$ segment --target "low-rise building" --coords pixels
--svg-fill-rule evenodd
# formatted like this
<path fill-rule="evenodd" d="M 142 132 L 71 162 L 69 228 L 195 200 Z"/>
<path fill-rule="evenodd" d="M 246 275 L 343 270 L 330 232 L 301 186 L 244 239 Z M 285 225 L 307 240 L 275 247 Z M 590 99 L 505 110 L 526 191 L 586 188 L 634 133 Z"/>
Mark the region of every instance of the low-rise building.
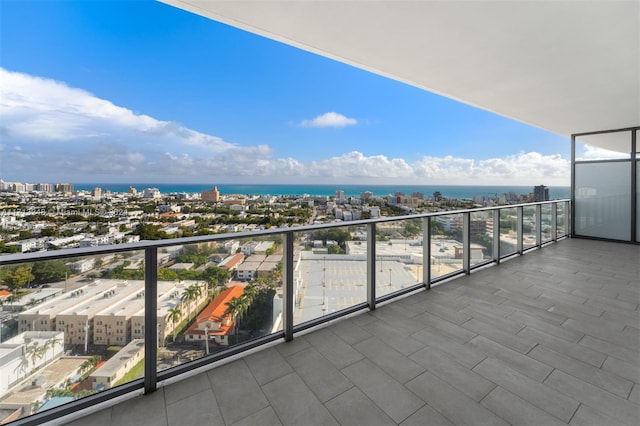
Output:
<path fill-rule="evenodd" d="M 187 342 L 203 341 L 206 339 L 215 341 L 217 344 L 225 346 L 229 344 L 228 336 L 230 335 L 234 326 L 234 321 L 231 314 L 226 313 L 228 308 L 228 304 L 232 299 L 241 297 L 244 293 L 244 287 L 237 285 L 228 288 L 220 293 L 211 303 L 204 308 L 184 334 Z"/>
<path fill-rule="evenodd" d="M 103 390 L 111 388 L 119 380 L 123 378 L 126 373 L 130 370 L 144 358 L 144 339 L 134 339 L 116 354 L 90 375 L 93 390 Z"/>

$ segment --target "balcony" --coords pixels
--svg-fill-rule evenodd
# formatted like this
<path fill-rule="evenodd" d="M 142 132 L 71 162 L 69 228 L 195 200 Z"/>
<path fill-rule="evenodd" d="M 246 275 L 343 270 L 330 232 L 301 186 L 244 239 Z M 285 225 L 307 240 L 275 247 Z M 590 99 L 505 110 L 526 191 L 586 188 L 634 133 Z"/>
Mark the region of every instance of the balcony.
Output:
<path fill-rule="evenodd" d="M 232 234 L 25 255 L 0 257 L 1 264 L 145 250 L 144 301 L 144 341 L 159 343 L 145 346 L 144 376 L 76 401 L 17 420 L 16 424 L 149 424 L 307 424 L 311 423 L 368 424 L 570 423 L 633 424 L 640 412 L 639 246 L 609 242 L 567 238 L 569 203 L 561 201 L 495 208 L 380 219 L 238 235 Z M 274 319 L 271 331 L 254 329 L 257 336 L 228 346 L 216 345 L 212 339 L 192 345 L 195 357 L 169 365 L 159 357 L 169 333 L 160 313 L 162 282 L 158 280 L 158 252 L 179 244 L 200 244 L 260 236 L 281 239 L 283 251 L 283 277 L 273 303 L 275 313 L 278 299 L 283 300 L 280 320 Z M 298 245 L 314 232 L 344 228 L 364 236 L 352 253 L 334 254 L 300 251 Z M 493 233 L 491 248 L 478 255 L 469 231 L 484 217 Z M 380 238 L 395 228 L 409 230 L 423 239 Z M 456 238 L 461 249 L 447 260 L 439 251 Z M 96 315 L 90 327 L 95 339 L 112 334 L 98 326 Z M 442 224 L 461 224 L 460 230 L 441 228 Z"/>

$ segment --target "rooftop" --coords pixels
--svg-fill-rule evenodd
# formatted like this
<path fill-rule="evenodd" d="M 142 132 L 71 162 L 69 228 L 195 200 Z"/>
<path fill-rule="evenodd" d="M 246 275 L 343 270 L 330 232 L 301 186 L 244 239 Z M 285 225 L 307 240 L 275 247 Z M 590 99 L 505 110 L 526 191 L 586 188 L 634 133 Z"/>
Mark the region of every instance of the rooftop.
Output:
<path fill-rule="evenodd" d="M 640 415 L 640 246 L 579 239 L 566 239 L 554 244 L 387 304 L 375 310 L 338 321 L 247 356 L 234 359 L 206 371 L 198 371 L 185 380 L 167 384 L 149 395 L 139 396 L 93 413 L 70 424 L 122 425 L 257 424 L 579 424 L 635 424 Z"/>

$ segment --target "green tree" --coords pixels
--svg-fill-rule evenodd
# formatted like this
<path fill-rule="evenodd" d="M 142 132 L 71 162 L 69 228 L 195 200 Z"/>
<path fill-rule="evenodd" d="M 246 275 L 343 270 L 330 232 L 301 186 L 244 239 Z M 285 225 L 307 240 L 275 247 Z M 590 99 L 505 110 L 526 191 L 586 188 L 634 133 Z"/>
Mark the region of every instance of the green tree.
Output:
<path fill-rule="evenodd" d="M 31 345 L 27 346 L 25 352 L 25 356 L 29 358 L 31 362 L 32 367 L 35 367 L 36 360 L 41 358 L 43 356 L 46 349 L 44 346 L 40 346 L 36 340 Z"/>
<path fill-rule="evenodd" d="M 156 240 L 163 239 L 167 238 L 167 234 L 163 231 L 160 230 L 160 225 L 149 223 L 139 223 L 135 229 L 132 233 L 135 235 L 139 235 L 141 240 Z"/>
<path fill-rule="evenodd" d="M 182 312 L 179 307 L 180 306 L 174 306 L 168 310 L 168 316 L 167 318 L 172 322 L 173 326 L 173 333 L 172 331 L 173 341 L 175 342 L 178 329 L 177 325 L 180 320 L 182 316 Z"/>
<path fill-rule="evenodd" d="M 29 239 L 33 238 L 33 234 L 31 231 L 27 230 L 20 230 L 19 233 L 18 240 L 22 240 Z"/>
<path fill-rule="evenodd" d="M 35 278 L 31 271 L 32 267 L 30 266 L 20 266 L 16 268 L 11 272 L 6 275 L 3 280 L 5 284 L 9 287 L 12 292 L 15 293 L 21 288 L 25 285 L 30 282 Z"/>
<path fill-rule="evenodd" d="M 225 311 L 225 315 L 230 315 L 233 320 L 236 337 L 239 332 L 239 319 L 242 314 L 249 308 L 248 299 L 244 295 L 240 297 L 233 297 L 230 301 L 226 303 L 227 307 Z"/>
<path fill-rule="evenodd" d="M 20 251 L 20 250 L 17 246 L 13 245 L 6 245 L 4 241 L 0 241 L 0 253 L 16 253 Z"/>
<path fill-rule="evenodd" d="M 70 269 L 66 266 L 62 260 L 49 260 L 43 261 L 35 262 L 30 272 L 34 275 L 34 282 L 41 283 L 46 283 L 60 281 L 64 279 L 70 272 Z"/>
<path fill-rule="evenodd" d="M 191 321 L 191 304 L 199 298 L 202 294 L 202 289 L 198 285 L 194 284 L 186 288 L 183 292 L 181 298 L 183 302 L 187 304 L 188 310 L 188 317 Z"/>
<path fill-rule="evenodd" d="M 173 270 L 167 268 L 163 268 L 158 270 L 158 280 L 165 281 L 173 281 L 177 279 L 178 278 L 178 274 Z"/>

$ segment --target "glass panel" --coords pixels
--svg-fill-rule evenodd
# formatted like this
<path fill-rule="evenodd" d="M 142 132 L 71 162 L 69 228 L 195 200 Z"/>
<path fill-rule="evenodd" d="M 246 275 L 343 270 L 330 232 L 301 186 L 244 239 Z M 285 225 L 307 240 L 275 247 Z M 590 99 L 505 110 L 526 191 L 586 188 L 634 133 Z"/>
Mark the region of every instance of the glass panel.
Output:
<path fill-rule="evenodd" d="M 282 328 L 280 295 L 282 284 L 282 254 L 281 235 L 267 237 L 241 238 L 207 243 L 168 247 L 172 261 L 165 264 L 159 259 L 158 280 L 158 369 L 162 370 L 222 350 L 251 339 L 272 333 Z M 144 332 L 144 311 L 133 317 L 133 332 Z"/>
<path fill-rule="evenodd" d="M 365 226 L 342 226 L 334 228 L 305 232 L 295 233 L 296 245 L 301 248 L 294 261 L 294 324 L 303 323 L 366 301 L 366 275 L 367 235 Z"/>
<path fill-rule="evenodd" d="M 552 204 L 545 204 L 541 206 L 541 224 L 542 238 L 542 242 L 547 242 L 553 239 L 552 220 Z"/>
<path fill-rule="evenodd" d="M 501 257 L 507 256 L 516 252 L 517 252 L 517 230 L 516 226 L 517 220 L 517 213 L 516 208 L 505 208 L 500 210 L 500 251 Z"/>
<path fill-rule="evenodd" d="M 378 240 L 376 244 L 376 295 L 380 296 L 391 293 L 418 283 L 422 281 L 422 264 L 423 254 L 422 223 L 419 219 L 380 223 L 376 225 Z"/>
<path fill-rule="evenodd" d="M 463 214 L 450 214 L 434 217 L 431 222 L 432 226 L 431 259 L 431 274 L 432 278 L 448 275 L 456 272 L 462 270 L 463 264 L 463 246 L 462 242 Z"/>
<path fill-rule="evenodd" d="M 536 223 L 536 210 L 535 206 L 524 206 L 523 209 L 523 249 L 534 247 L 536 244 L 536 230 L 538 225 Z"/>
<path fill-rule="evenodd" d="M 30 410 L 24 414 L 31 414 L 125 383 L 141 376 L 145 341 L 132 338 L 128 315 L 144 307 L 144 261 L 144 251 L 135 251 L 116 254 L 34 262 L 2 267 L 0 273 L 3 282 L 9 285 L 12 294 L 3 303 L 0 332 L 2 362 L 0 364 L 0 397 L 4 397 L 3 404 L 22 406 L 28 401 Z"/>
<path fill-rule="evenodd" d="M 636 242 L 640 242 L 640 161 L 637 161 L 636 164 L 636 220 Z"/>
<path fill-rule="evenodd" d="M 563 202 L 559 203 L 556 203 L 556 226 L 557 224 L 556 237 L 558 238 L 567 235 L 567 203 Z"/>
<path fill-rule="evenodd" d="M 576 141 L 576 161 L 582 161 L 609 160 L 614 159 L 629 159 L 631 150 L 631 133 L 626 131 L 624 132 L 616 132 L 584 136 L 580 136 Z M 608 148 L 601 148 L 604 146 Z"/>
<path fill-rule="evenodd" d="M 491 260 L 493 251 L 493 213 L 489 211 L 483 211 L 481 212 L 475 212 L 470 214 L 470 225 L 471 255 L 470 259 L 471 265 L 482 263 L 486 261 Z"/>
<path fill-rule="evenodd" d="M 630 212 L 631 189 L 630 174 L 630 162 L 614 162 L 610 163 L 592 163 L 576 164 L 575 179 L 575 231 L 577 235 L 630 241 L 630 227 L 631 223 Z"/>

